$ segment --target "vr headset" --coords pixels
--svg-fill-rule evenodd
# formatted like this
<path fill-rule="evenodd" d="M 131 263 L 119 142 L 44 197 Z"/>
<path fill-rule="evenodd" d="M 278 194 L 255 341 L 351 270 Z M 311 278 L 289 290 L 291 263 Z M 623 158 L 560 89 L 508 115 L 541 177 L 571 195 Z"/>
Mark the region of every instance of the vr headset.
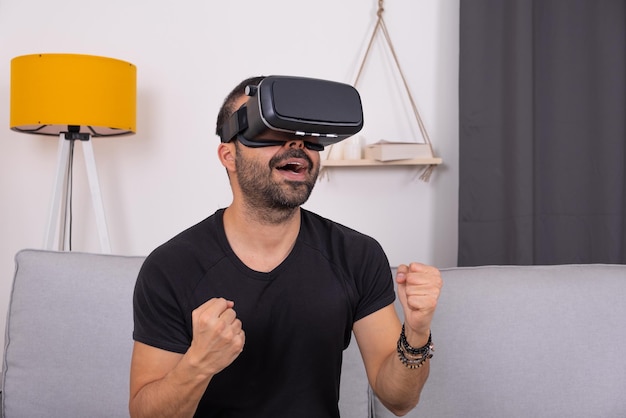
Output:
<path fill-rule="evenodd" d="M 225 143 L 236 139 L 248 147 L 259 147 L 281 145 L 287 141 L 264 138 L 268 131 L 278 131 L 302 137 L 307 148 L 320 151 L 326 146 L 339 142 L 359 132 L 363 125 L 363 115 L 360 97 L 356 89 L 348 84 L 310 78 L 283 76 L 267 76 L 256 86 L 247 86 L 245 93 L 250 98 L 229 119 L 220 130 L 221 141 Z"/>

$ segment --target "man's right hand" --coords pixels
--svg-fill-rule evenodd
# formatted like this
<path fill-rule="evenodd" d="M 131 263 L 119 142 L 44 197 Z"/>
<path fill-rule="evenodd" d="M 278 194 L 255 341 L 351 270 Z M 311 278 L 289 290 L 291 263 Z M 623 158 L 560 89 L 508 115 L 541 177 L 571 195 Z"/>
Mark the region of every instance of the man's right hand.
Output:
<path fill-rule="evenodd" d="M 221 298 L 215 298 L 207 301 L 192 312 L 192 319 L 193 337 L 191 345 L 187 353 L 195 366 L 210 377 L 220 372 L 234 361 L 242 351 L 245 343 L 245 334 L 242 328 L 242 323 L 237 317 L 234 309 L 234 302 Z"/>
<path fill-rule="evenodd" d="M 130 384 L 130 399 L 129 406 L 131 417 L 136 418 L 146 417 L 181 418 L 190 418 L 194 415 L 201 398 L 214 375 L 218 373 L 231 364 L 243 350 L 245 338 L 241 323 L 234 310 L 234 302 L 221 298 L 216 298 L 206 302 L 192 312 L 192 323 L 193 335 L 191 345 L 184 355 L 164 350 L 135 341 L 131 363 Z"/>

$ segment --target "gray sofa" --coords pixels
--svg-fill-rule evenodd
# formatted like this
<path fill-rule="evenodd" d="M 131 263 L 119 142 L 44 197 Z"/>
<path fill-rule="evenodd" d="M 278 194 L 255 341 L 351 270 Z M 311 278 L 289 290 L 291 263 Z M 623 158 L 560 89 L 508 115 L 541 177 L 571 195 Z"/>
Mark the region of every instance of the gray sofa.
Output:
<path fill-rule="evenodd" d="M 443 269 L 444 287 L 433 325 L 435 355 L 431 362 L 431 375 L 419 405 L 409 417 L 626 417 L 626 265 L 573 265 L 541 267 L 488 267 Z M 2 416 L 7 418 L 28 417 L 127 417 L 128 371 L 131 350 L 132 314 L 131 300 L 135 277 L 144 258 L 94 254 L 23 250 L 16 255 L 16 271 L 7 321 L 3 377 Z M 357 348 L 353 343 L 345 353 L 340 406 L 343 418 L 391 417 L 369 390 Z"/>

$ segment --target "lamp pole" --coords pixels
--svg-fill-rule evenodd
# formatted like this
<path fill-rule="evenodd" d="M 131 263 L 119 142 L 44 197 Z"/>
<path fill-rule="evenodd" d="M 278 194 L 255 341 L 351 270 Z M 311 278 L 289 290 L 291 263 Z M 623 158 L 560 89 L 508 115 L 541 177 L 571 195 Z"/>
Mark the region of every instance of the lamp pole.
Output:
<path fill-rule="evenodd" d="M 70 125 L 67 132 L 60 132 L 59 137 L 59 143 L 57 157 L 57 171 L 55 176 L 54 187 L 44 242 L 44 248 L 51 250 L 64 250 L 69 249 L 69 241 L 68 226 L 69 210 L 71 203 L 71 180 L 70 171 L 75 141 L 80 140 L 82 146 L 93 207 L 95 214 L 101 249 L 102 253 L 111 253 L 111 249 L 104 209 L 90 133 L 79 133 L 80 127 Z M 58 231 L 57 247 L 55 249 L 55 240 Z"/>

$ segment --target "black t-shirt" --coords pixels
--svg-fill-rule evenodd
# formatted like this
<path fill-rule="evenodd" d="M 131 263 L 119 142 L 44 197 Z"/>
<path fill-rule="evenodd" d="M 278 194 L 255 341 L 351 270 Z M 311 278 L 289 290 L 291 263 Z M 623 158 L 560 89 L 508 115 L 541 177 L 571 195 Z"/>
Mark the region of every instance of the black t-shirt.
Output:
<path fill-rule="evenodd" d="M 293 417 L 304 418 L 338 417 L 339 383 L 343 350 L 348 346 L 354 322 L 392 303 L 395 297 L 389 263 L 381 247 L 374 239 L 302 209 L 301 228 L 294 247 L 286 259 L 270 273 L 255 272 L 241 262 L 228 244 L 223 225 L 223 208 L 203 221 L 181 233 L 155 250 L 148 256 L 139 273 L 134 296 L 134 340 L 172 352 L 185 353 L 192 341 L 191 311 L 211 298 L 222 297 L 234 301 L 236 311 L 246 334 L 244 350 L 234 362 L 212 379 L 197 409 L 196 417 Z"/>

